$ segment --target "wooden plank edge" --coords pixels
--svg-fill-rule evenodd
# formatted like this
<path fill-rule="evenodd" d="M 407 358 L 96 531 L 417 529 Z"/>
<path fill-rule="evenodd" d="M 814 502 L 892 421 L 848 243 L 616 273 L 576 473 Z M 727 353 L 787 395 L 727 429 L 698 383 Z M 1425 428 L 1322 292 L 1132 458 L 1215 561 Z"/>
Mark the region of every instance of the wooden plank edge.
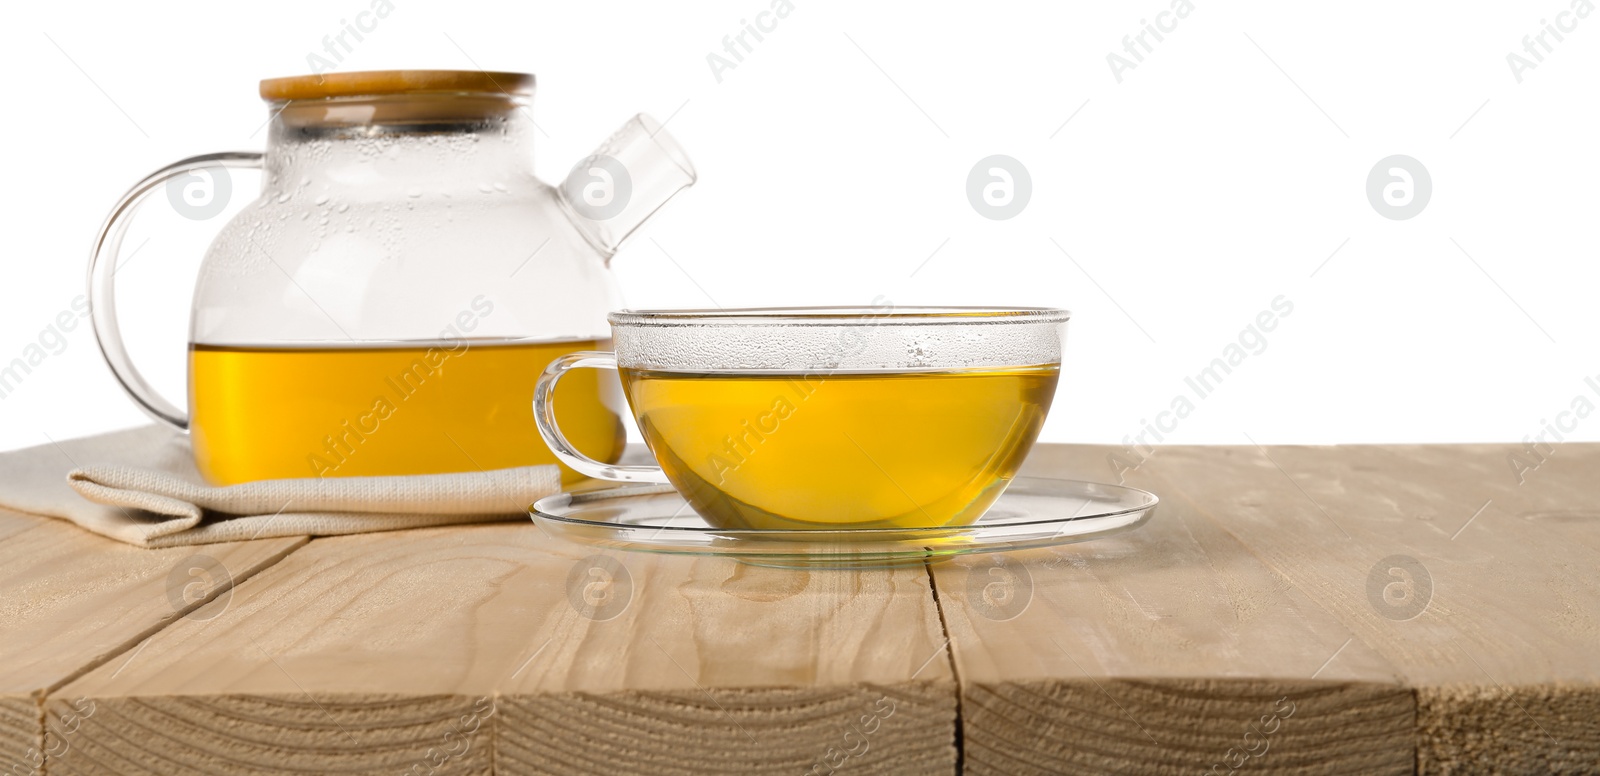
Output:
<path fill-rule="evenodd" d="M 816 687 L 718 688 L 598 693 L 559 692 L 517 695 L 390 696 L 355 694 L 300 694 L 49 699 L 46 710 L 56 749 L 48 759 L 49 774 L 249 774 L 267 766 L 280 772 L 401 773 L 419 776 L 459 773 L 624 774 L 803 774 L 825 776 L 840 772 L 901 774 L 956 773 L 956 685 L 949 681 Z"/>
<path fill-rule="evenodd" d="M 28 753 L 28 757 L 39 755 L 38 773 L 48 772 L 51 751 L 66 752 L 68 730 L 76 733 L 79 718 L 93 706 L 84 707 L 80 698 L 68 703 L 65 708 L 54 708 L 57 691 L 92 671 L 134 650 L 168 627 L 222 597 L 231 594 L 237 587 L 309 543 L 313 537 L 301 537 L 280 550 L 263 558 L 238 574 L 228 573 L 214 586 L 202 589 L 199 596 L 180 607 L 175 607 L 171 613 L 113 648 L 94 658 L 41 689 L 34 691 L 32 700 L 36 711 L 37 727 L 35 748 Z"/>

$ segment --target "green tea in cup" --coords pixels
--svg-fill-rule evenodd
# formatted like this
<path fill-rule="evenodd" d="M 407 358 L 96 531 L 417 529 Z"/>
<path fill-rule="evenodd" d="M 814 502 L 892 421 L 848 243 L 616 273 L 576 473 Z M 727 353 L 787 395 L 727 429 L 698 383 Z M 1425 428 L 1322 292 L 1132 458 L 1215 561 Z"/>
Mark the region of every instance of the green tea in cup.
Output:
<path fill-rule="evenodd" d="M 534 413 L 542 435 L 565 464 L 593 477 L 626 481 L 670 482 L 708 523 L 721 528 L 804 529 L 939 527 L 972 523 L 1002 494 L 1039 435 L 1059 378 L 1062 331 L 1069 314 L 1060 310 L 948 308 L 802 308 L 745 310 L 620 312 L 610 315 L 616 353 L 576 353 L 554 361 L 537 388 Z M 566 370 L 582 366 L 619 369 L 632 413 L 660 467 L 624 467 L 587 460 L 567 444 L 553 418 L 550 390 Z"/>

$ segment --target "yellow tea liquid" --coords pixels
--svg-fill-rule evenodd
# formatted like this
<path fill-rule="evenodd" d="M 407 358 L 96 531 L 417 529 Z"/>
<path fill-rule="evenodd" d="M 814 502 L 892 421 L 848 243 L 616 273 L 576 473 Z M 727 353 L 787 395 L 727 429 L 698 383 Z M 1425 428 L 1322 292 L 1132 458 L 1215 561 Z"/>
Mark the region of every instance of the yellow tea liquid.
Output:
<path fill-rule="evenodd" d="M 597 340 L 533 341 L 467 340 L 383 347 L 327 347 L 293 348 L 191 345 L 190 362 L 191 430 L 197 464 L 205 478 L 218 486 L 269 478 L 338 477 L 463 472 L 556 462 L 535 428 L 530 404 L 537 379 L 552 359 L 573 351 L 598 349 Z M 603 394 L 616 395 L 615 383 L 602 387 L 611 377 L 595 370 L 575 370 L 560 382 L 555 398 L 560 427 L 576 447 L 598 460 L 617 461 L 626 442 L 620 417 L 605 405 Z M 580 477 L 563 466 L 563 481 L 572 482 Z"/>
<path fill-rule="evenodd" d="M 1057 386 L 1059 365 L 996 370 L 817 375 L 622 371 L 623 387 L 648 445 L 672 481 L 707 522 L 726 528 L 930 527 L 971 523 L 1003 492 L 1037 437 Z"/>

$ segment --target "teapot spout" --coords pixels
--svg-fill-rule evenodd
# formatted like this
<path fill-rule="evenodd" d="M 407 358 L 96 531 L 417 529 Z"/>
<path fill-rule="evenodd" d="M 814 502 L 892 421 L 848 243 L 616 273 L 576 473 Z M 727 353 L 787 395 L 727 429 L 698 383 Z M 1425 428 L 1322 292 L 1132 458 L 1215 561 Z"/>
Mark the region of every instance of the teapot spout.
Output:
<path fill-rule="evenodd" d="M 697 174 L 686 153 L 656 120 L 645 114 L 637 114 L 593 153 L 579 162 L 558 188 L 558 196 L 569 219 L 590 244 L 608 260 L 636 230 L 675 195 L 695 182 Z"/>

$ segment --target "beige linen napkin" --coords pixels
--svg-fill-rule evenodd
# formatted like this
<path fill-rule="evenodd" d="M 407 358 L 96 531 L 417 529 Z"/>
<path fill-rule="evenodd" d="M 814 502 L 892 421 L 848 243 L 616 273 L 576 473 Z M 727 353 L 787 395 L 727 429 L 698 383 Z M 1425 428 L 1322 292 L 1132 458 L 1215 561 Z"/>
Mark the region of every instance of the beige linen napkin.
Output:
<path fill-rule="evenodd" d="M 156 548 L 281 536 L 337 535 L 464 523 L 529 519 L 525 509 L 536 499 L 560 491 L 560 472 L 554 464 L 455 474 L 384 477 L 313 478 L 263 481 L 218 488 L 207 484 L 196 469 L 187 437 L 163 427 L 147 426 L 119 432 L 52 443 L 0 455 L 0 506 L 18 511 L 66 519 L 89 531 L 142 547 Z"/>

